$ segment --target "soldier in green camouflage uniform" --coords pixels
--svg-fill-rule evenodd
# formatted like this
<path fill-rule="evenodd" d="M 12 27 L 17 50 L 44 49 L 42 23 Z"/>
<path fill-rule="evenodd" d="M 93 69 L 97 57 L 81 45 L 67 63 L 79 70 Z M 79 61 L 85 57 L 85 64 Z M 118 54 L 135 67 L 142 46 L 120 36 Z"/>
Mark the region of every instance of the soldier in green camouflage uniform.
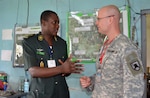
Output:
<path fill-rule="evenodd" d="M 62 37 L 57 36 L 57 34 L 59 27 L 59 19 L 56 13 L 52 11 L 48 10 L 45 11 L 41 13 L 41 23 L 42 31 L 39 33 L 24 39 L 22 43 L 23 43 L 24 55 L 25 66 L 25 70 L 29 72 L 31 76 L 29 92 L 27 96 L 27 98 L 70 98 L 69 90 L 65 77 L 66 76 L 70 75 L 72 73 L 77 73 L 81 71 L 82 69 L 75 67 L 78 65 L 80 66 L 81 64 L 77 64 L 75 63 L 80 61 L 71 62 L 71 57 L 72 56 L 68 57 L 67 50 L 67 46 L 66 41 L 61 38 Z"/>
<path fill-rule="evenodd" d="M 124 35 L 120 33 L 119 24 L 120 14 L 119 16 L 119 11 L 117 7 L 113 5 L 108 5 L 110 6 L 106 6 L 99 10 L 98 15 L 98 19 L 96 22 L 99 32 L 103 33 L 104 34 L 108 37 L 103 46 L 101 49 L 100 54 L 98 55 L 96 64 L 97 70 L 96 74 L 90 77 L 84 76 L 80 78 L 80 82 L 82 87 L 87 89 L 89 91 L 93 91 L 92 94 L 92 98 L 142 98 L 144 90 L 144 72 L 141 60 L 140 54 L 140 50 L 133 43 L 129 38 Z"/>

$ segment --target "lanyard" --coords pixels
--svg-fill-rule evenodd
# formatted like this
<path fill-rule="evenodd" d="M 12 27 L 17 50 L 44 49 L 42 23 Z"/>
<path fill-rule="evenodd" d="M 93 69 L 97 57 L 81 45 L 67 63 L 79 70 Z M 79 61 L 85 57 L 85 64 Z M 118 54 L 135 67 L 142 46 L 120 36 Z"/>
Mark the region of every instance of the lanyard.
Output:
<path fill-rule="evenodd" d="M 100 64 L 102 64 L 103 58 L 106 52 L 108 46 L 104 46 L 101 53 L 100 58 L 99 57 Z"/>
<path fill-rule="evenodd" d="M 110 46 L 110 43 L 114 40 L 111 40 L 107 45 L 108 39 L 104 44 L 102 50 L 100 54 L 100 58 L 99 59 L 101 65 L 103 60 L 103 59 L 108 47 L 109 44 Z"/>
<path fill-rule="evenodd" d="M 53 55 L 53 51 L 52 46 L 49 46 L 49 52 L 50 58 L 52 61 Z"/>

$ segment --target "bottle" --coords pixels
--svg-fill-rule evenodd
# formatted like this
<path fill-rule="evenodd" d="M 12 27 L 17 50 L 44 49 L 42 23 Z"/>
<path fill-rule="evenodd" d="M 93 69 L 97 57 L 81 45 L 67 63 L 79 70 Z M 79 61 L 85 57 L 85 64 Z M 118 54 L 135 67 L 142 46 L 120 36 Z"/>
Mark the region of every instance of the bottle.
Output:
<path fill-rule="evenodd" d="M 26 78 L 24 82 L 24 91 L 25 93 L 29 92 L 29 80 Z"/>
<path fill-rule="evenodd" d="M 7 89 L 7 82 L 3 82 L 4 88 L 3 88 L 5 92 Z"/>

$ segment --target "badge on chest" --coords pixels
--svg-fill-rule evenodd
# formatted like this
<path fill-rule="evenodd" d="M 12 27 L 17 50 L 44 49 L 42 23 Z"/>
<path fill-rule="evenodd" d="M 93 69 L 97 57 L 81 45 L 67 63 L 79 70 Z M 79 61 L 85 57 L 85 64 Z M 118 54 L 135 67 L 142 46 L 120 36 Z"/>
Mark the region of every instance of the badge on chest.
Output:
<path fill-rule="evenodd" d="M 48 68 L 56 67 L 56 63 L 55 60 L 47 60 Z"/>

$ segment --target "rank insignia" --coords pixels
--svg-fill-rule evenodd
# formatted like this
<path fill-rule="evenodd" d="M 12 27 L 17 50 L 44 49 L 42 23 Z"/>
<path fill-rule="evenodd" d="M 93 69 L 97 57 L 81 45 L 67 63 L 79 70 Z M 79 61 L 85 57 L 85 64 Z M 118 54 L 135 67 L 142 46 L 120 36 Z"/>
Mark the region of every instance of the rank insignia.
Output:
<path fill-rule="evenodd" d="M 43 49 L 35 49 L 37 50 L 36 53 L 40 55 L 45 55 L 45 53 Z"/>
<path fill-rule="evenodd" d="M 43 40 L 43 36 L 41 35 L 39 35 L 38 38 L 39 41 L 42 41 Z"/>

